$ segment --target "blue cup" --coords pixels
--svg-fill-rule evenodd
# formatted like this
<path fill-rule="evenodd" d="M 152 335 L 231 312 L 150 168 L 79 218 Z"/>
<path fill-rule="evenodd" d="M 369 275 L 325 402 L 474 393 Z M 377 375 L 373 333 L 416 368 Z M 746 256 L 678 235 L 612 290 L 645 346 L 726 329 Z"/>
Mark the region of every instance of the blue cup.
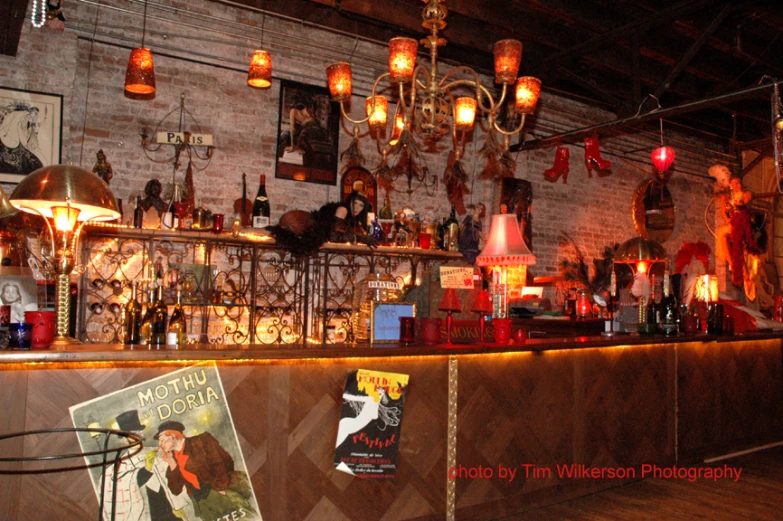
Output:
<path fill-rule="evenodd" d="M 8 330 L 9 336 L 9 341 L 8 348 L 15 349 L 31 349 L 32 343 L 32 336 L 33 323 L 11 323 Z"/>

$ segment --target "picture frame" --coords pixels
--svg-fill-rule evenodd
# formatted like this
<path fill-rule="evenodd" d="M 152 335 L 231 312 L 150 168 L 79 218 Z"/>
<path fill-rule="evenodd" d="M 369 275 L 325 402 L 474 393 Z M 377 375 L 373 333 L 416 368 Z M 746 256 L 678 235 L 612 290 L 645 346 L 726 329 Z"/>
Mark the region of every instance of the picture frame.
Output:
<path fill-rule="evenodd" d="M 11 305 L 11 323 L 21 322 L 25 322 L 24 311 L 38 311 L 38 286 L 31 270 L 27 268 L 15 267 L 0 267 L 0 305 Z"/>
<path fill-rule="evenodd" d="M 19 183 L 27 174 L 44 166 L 59 164 L 61 160 L 62 122 L 62 95 L 0 87 L 0 182 L 9 183 Z"/>
<path fill-rule="evenodd" d="M 416 304 L 411 302 L 405 302 L 385 303 L 373 302 L 371 308 L 371 313 L 370 320 L 371 324 L 370 331 L 370 342 L 374 344 L 397 343 L 400 341 L 400 317 L 416 317 Z"/>
<path fill-rule="evenodd" d="M 327 88 L 308 85 L 287 80 L 281 80 L 275 170 L 275 178 L 330 185 L 337 185 L 338 147 L 340 123 L 340 111 L 338 103 L 332 102 Z"/>

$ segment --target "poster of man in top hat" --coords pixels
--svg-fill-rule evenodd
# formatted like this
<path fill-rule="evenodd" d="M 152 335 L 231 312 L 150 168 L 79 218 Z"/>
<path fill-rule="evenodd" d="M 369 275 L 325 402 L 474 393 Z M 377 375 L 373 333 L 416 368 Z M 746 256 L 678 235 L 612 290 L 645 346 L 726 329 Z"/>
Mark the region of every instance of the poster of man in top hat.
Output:
<path fill-rule="evenodd" d="M 70 412 L 75 427 L 110 428 L 137 433 L 143 438 L 144 448 L 134 454 L 124 456 L 118 472 L 116 520 L 158 520 L 214 521 L 218 519 L 241 519 L 245 521 L 262 521 L 261 515 L 238 440 L 216 364 L 212 363 L 184 368 L 71 407 Z M 94 451 L 96 442 L 103 448 L 105 438 L 95 439 L 88 433 L 79 433 L 79 440 L 84 452 Z M 97 496 L 101 485 L 100 456 L 86 457 L 89 464 L 99 463 L 97 467 L 89 470 Z M 111 514 L 111 468 L 104 488 L 107 520 Z M 110 446 L 120 447 L 128 443 L 124 438 L 110 439 Z"/>

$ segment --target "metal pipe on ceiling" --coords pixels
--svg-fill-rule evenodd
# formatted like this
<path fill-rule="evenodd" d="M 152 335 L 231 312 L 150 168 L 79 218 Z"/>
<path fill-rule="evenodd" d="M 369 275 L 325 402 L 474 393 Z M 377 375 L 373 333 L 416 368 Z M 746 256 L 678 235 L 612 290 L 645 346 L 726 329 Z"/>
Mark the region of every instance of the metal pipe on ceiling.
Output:
<path fill-rule="evenodd" d="M 579 140 L 594 133 L 607 130 L 620 129 L 624 127 L 648 121 L 667 117 L 671 118 L 679 115 L 737 101 L 765 93 L 773 87 L 774 83 L 770 82 L 765 84 L 703 100 L 695 101 L 664 109 L 655 109 L 650 112 L 621 119 L 581 128 L 512 146 L 510 150 L 513 152 L 553 146 L 559 142 Z"/>

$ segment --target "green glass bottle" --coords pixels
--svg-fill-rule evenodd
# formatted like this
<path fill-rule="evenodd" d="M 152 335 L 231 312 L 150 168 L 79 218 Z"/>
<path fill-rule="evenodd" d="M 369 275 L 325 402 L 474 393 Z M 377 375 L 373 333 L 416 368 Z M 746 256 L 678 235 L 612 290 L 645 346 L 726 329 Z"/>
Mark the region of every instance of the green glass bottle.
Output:
<path fill-rule="evenodd" d="M 153 310 L 152 331 L 152 344 L 159 345 L 165 345 L 166 343 L 167 328 L 168 322 L 168 309 L 163 300 L 163 287 L 159 286 L 157 289 L 157 301 Z"/>
<path fill-rule="evenodd" d="M 149 292 L 149 297 L 146 311 L 140 325 L 140 331 L 139 335 L 140 339 L 140 344 L 148 345 L 152 343 L 153 333 L 153 322 L 155 303 L 155 292 L 152 285 L 150 285 Z"/>
<path fill-rule="evenodd" d="M 167 345 L 183 345 L 187 343 L 187 326 L 185 317 L 181 302 L 181 290 L 177 290 L 177 301 L 174 307 L 168 324 Z"/>
<path fill-rule="evenodd" d="M 137 288 L 136 283 L 132 283 L 132 295 L 125 307 L 124 332 L 123 343 L 133 345 L 140 343 L 140 330 L 142 318 L 141 315 L 141 305 L 137 299 Z"/>

